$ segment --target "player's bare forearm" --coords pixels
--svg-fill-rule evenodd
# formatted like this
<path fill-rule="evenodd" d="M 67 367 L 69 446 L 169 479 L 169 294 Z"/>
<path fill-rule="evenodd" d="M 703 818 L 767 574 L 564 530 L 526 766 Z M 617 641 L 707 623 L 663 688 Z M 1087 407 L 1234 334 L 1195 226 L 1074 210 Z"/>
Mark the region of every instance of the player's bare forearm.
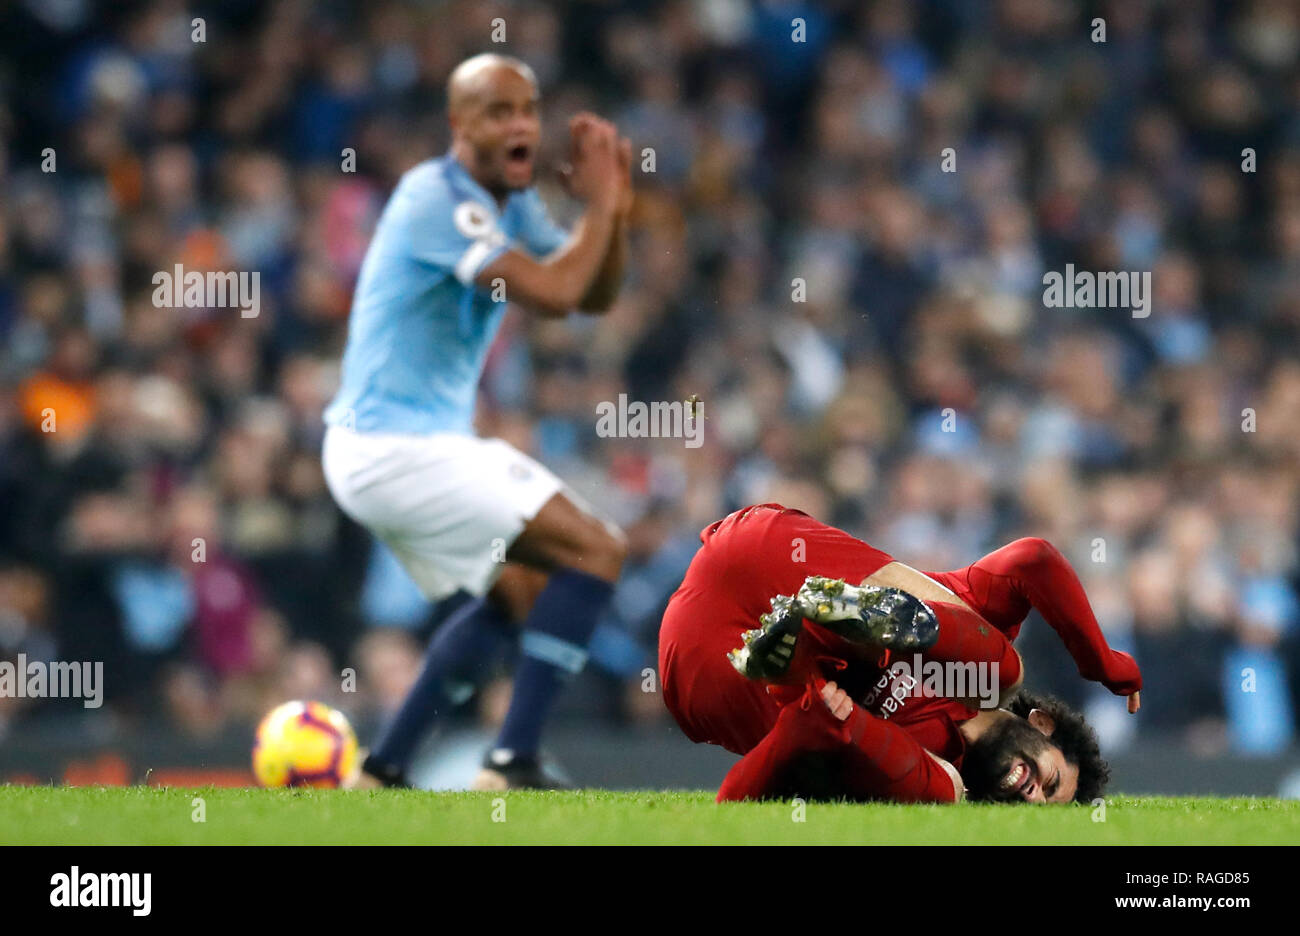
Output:
<path fill-rule="evenodd" d="M 602 202 L 592 202 L 585 210 L 568 244 L 545 261 L 545 265 L 556 273 L 559 280 L 557 301 L 550 311 L 554 314 L 563 315 L 580 306 L 594 287 L 612 249 L 619 224 L 618 216 L 613 207 Z"/>
<path fill-rule="evenodd" d="M 480 285 L 490 289 L 498 278 L 504 281 L 508 299 L 548 316 L 563 317 L 579 306 L 592 288 L 610 251 L 617 220 L 613 204 L 602 200 L 589 203 L 566 244 L 544 260 L 539 261 L 511 249 L 485 268 L 476 279 Z"/>
<path fill-rule="evenodd" d="M 549 316 L 562 317 L 584 304 L 601 276 L 611 251 L 630 185 L 629 167 L 630 145 L 619 138 L 614 125 L 586 111 L 570 119 L 571 161 L 561 176 L 569 193 L 586 205 L 584 211 L 567 242 L 560 249 L 539 262 L 518 251 L 509 251 L 484 269 L 476 281 L 487 286 L 500 277 L 505 283 L 508 299 Z"/>
<path fill-rule="evenodd" d="M 594 281 L 578 306 L 582 311 L 596 314 L 606 312 L 613 304 L 621 288 L 627 253 L 626 217 L 621 214 L 616 218 L 614 231 L 607 253 Z"/>

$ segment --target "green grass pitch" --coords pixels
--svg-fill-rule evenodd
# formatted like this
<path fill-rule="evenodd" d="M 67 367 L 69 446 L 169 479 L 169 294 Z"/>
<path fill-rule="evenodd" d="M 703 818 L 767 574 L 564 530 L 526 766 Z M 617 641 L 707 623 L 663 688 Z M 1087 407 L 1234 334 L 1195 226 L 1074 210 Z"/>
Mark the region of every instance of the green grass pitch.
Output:
<path fill-rule="evenodd" d="M 1300 842 L 1300 801 L 1245 798 L 1110 797 L 1102 822 L 1088 806 L 1022 807 L 963 804 L 949 807 L 807 802 L 715 804 L 711 792 L 583 792 L 437 793 L 418 791 L 361 791 L 0 786 L 0 844 L 350 844 L 462 843 L 467 844 L 867 844 L 1291 844 Z"/>

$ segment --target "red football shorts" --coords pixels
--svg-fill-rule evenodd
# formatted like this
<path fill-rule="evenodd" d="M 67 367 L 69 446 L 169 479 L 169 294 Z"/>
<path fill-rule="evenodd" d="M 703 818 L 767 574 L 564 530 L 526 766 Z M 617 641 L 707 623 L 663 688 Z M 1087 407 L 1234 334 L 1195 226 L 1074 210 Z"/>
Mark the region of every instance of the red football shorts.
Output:
<path fill-rule="evenodd" d="M 660 630 L 659 671 L 666 705 L 686 735 L 694 741 L 718 744 L 739 755 L 748 752 L 772 729 L 781 705 L 760 685 L 738 674 L 727 659 L 727 652 L 741 646 L 743 632 L 759 626 L 759 617 L 770 609 L 770 599 L 777 594 L 794 595 L 809 575 L 823 575 L 857 584 L 893 560 L 891 556 L 804 513 L 770 503 L 741 509 L 702 531 L 702 545 L 666 609 Z M 862 653 L 823 629 L 808 624 L 800 641 L 815 644 L 819 652 L 848 659 Z"/>

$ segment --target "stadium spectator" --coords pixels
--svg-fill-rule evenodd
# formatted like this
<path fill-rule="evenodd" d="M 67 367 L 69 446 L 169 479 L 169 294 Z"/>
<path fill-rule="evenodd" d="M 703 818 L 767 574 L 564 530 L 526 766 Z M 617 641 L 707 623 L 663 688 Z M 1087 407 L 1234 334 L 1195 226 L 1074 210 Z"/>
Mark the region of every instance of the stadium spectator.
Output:
<path fill-rule="evenodd" d="M 618 306 L 601 325 L 536 321 L 513 312 L 487 364 L 480 427 L 539 457 L 633 534 L 633 555 L 596 652 L 611 680 L 632 680 L 701 526 L 741 504 L 782 499 L 936 569 L 954 567 L 1023 534 L 1054 541 L 1084 574 L 1110 640 L 1137 653 L 1149 680 L 1138 725 L 1098 723 L 1109 742 L 1164 731 L 1261 752 L 1295 744 L 1300 510 L 1300 85 L 1297 8 L 1283 3 L 850 2 L 484 3 L 138 3 L 8 3 L 0 14 L 0 358 L 0 650 L 105 660 L 108 711 L 140 719 L 157 712 L 199 734 L 302 691 L 377 715 L 402 695 L 415 648 L 439 616 L 392 582 L 394 564 L 332 506 L 319 474 L 320 409 L 333 392 L 351 289 L 379 206 L 402 170 L 446 148 L 443 84 L 454 63 L 490 47 L 526 58 L 540 77 L 551 123 L 585 106 L 613 115 L 639 155 L 630 278 Z M 705 444 L 597 437 L 595 407 L 623 392 L 638 400 L 703 400 Z M 1151 314 L 1044 306 L 1042 275 L 1065 269 L 1152 271 Z M 155 303 L 156 273 L 184 270 L 260 272 L 260 310 Z M 1086 692 L 1031 621 L 1024 650 L 1031 681 L 1084 705 Z M 10 732 L 56 707 L 0 702 Z M 340 695 L 337 672 L 356 665 L 362 692 Z M 492 17 L 505 17 L 508 42 L 490 44 Z M 618 692 L 578 698 L 621 710 Z M 1107 42 L 1091 40 L 1092 17 L 1107 18 Z M 191 560 L 195 536 L 206 540 L 206 565 Z M 805 18 L 805 42 L 790 41 L 794 16 Z M 553 185 L 546 196 L 560 214 L 570 208 Z"/>

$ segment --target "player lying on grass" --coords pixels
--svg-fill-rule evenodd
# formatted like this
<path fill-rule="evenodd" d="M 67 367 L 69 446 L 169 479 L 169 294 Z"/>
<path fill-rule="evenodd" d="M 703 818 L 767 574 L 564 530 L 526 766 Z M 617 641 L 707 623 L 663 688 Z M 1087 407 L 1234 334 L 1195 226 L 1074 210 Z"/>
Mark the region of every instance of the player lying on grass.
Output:
<path fill-rule="evenodd" d="M 1095 737 L 1080 715 L 1056 700 L 1017 693 L 1024 668 L 1011 642 L 1032 607 L 1058 632 L 1083 675 L 1128 698 L 1131 713 L 1138 709 L 1141 676 L 1133 657 L 1108 647 L 1076 575 L 1059 552 L 1040 539 L 1020 539 L 963 569 L 941 573 L 916 571 L 854 537 L 781 505 L 766 504 L 738 511 L 704 529 L 701 546 L 665 613 L 660 634 L 659 660 L 665 703 L 684 732 L 694 741 L 718 744 L 743 756 L 719 789 L 719 800 L 794 795 L 945 803 L 970 798 L 1030 802 L 1091 801 L 1108 777 Z M 982 665 L 994 680 L 1006 707 L 978 709 L 966 701 L 923 693 L 897 665 L 919 654 L 926 662 Z"/>

